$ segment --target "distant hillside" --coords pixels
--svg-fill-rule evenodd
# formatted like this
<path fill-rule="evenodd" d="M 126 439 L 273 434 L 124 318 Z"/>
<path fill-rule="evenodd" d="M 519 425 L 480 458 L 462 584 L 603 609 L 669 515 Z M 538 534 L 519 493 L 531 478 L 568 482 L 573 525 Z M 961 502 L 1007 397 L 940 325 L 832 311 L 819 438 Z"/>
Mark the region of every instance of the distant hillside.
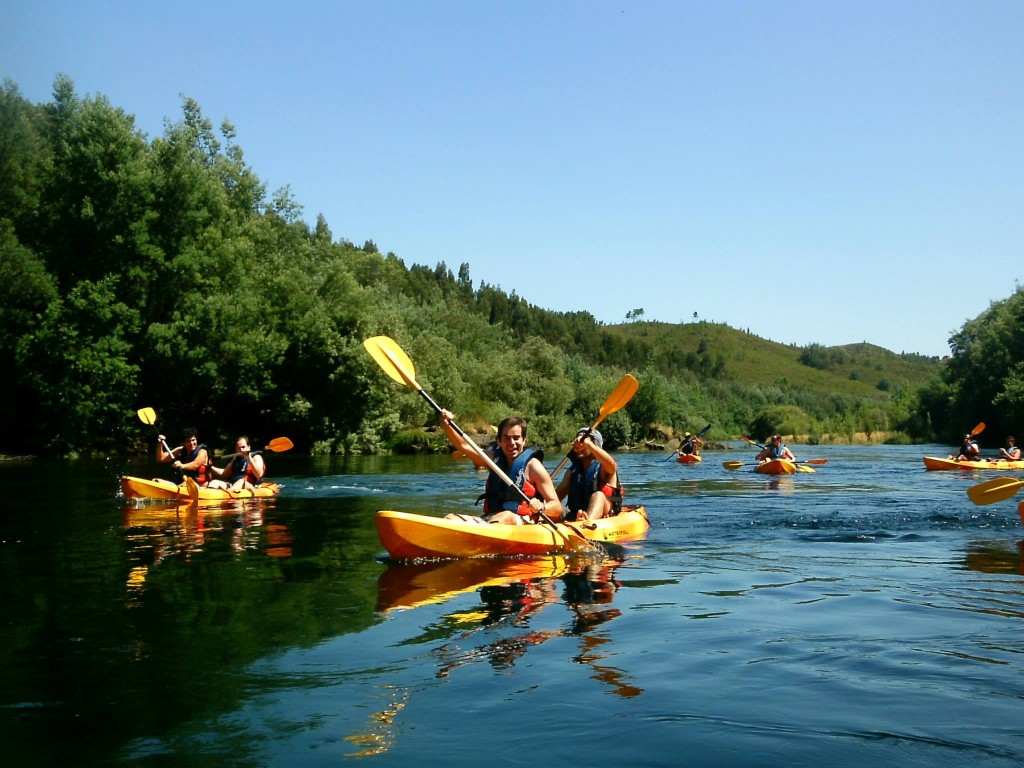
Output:
<path fill-rule="evenodd" d="M 703 378 L 732 380 L 751 385 L 767 385 L 784 381 L 794 387 L 866 398 L 877 397 L 879 393 L 906 387 L 916 388 L 936 376 L 941 366 L 939 358 L 910 354 L 897 354 L 872 344 L 860 343 L 831 348 L 813 344 L 806 347 L 791 346 L 764 339 L 726 325 L 701 321 L 679 325 L 655 322 L 638 322 L 605 327 L 607 331 L 627 339 L 640 340 L 652 350 L 653 364 L 667 376 L 677 376 L 686 369 Z"/>

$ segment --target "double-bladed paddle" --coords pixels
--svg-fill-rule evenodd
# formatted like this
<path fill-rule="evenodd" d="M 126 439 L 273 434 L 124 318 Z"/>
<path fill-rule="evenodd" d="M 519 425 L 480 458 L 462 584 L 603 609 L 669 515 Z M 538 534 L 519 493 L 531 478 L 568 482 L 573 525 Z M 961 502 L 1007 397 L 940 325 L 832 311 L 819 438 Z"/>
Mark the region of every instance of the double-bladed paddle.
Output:
<path fill-rule="evenodd" d="M 422 396 L 438 415 L 442 415 L 442 409 L 430 396 L 415 379 L 415 371 L 412 361 L 400 346 L 388 336 L 377 336 L 364 340 L 364 347 L 386 374 L 396 381 L 412 387 Z M 478 456 L 508 487 L 512 489 L 527 503 L 531 500 L 493 460 L 485 451 L 468 438 L 454 420 L 448 420 L 454 431 L 475 449 Z M 542 512 L 538 512 L 541 519 L 549 525 L 556 534 L 562 537 L 565 543 L 571 550 L 592 552 L 600 548 L 587 539 L 570 525 L 565 524 L 575 535 L 568 537 L 561 532 L 554 521 Z"/>
<path fill-rule="evenodd" d="M 702 436 L 712 428 L 712 424 L 709 423 L 694 436 L 690 438 L 692 439 L 698 438 Z M 664 460 L 667 461 L 676 456 L 678 452 L 673 452 Z"/>
<path fill-rule="evenodd" d="M 606 417 L 618 411 L 628 403 L 638 389 L 638 380 L 630 374 L 625 374 L 599 410 L 599 417 L 592 426 L 586 429 L 582 437 L 584 439 L 592 433 Z M 574 451 L 570 450 L 551 474 L 552 479 L 572 457 Z"/>
<path fill-rule="evenodd" d="M 998 477 L 977 484 L 968 488 L 966 492 L 970 500 L 977 505 L 987 505 L 1008 499 L 1014 496 L 1020 488 L 1024 485 L 1024 481 L 1006 477 Z"/>
<path fill-rule="evenodd" d="M 815 472 L 811 467 L 803 467 L 801 466 L 810 464 L 817 465 L 822 465 L 827 463 L 828 459 L 814 459 L 804 461 L 790 462 L 797 466 L 800 471 L 804 471 Z M 731 470 L 737 469 L 745 466 L 757 466 L 761 462 L 724 461 L 723 468 Z"/>

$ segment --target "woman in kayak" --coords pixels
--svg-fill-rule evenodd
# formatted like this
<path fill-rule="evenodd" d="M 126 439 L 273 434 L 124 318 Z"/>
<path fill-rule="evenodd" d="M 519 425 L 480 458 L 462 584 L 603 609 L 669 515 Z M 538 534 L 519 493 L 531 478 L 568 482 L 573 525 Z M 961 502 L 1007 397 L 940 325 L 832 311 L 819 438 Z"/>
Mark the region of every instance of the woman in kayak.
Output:
<path fill-rule="evenodd" d="M 1016 441 L 1014 436 L 1008 436 L 1006 440 L 1008 447 L 1000 449 L 1000 454 L 997 460 L 1002 459 L 1012 461 L 1019 461 L 1021 458 L 1021 453 L 1020 448 L 1016 446 Z"/>
<path fill-rule="evenodd" d="M 183 430 L 183 441 L 181 446 L 171 449 L 169 453 L 163 449 L 167 442 L 164 435 L 158 435 L 156 458 L 158 462 L 171 462 L 177 481 L 182 482 L 186 476 L 192 477 L 199 486 L 205 486 L 210 478 L 208 473 L 209 457 L 206 444 L 199 444 L 196 429 L 188 427 Z"/>
<path fill-rule="evenodd" d="M 782 437 L 778 434 L 773 434 L 768 445 L 764 447 L 762 451 L 755 457 L 759 461 L 764 461 L 772 459 L 784 459 L 795 463 L 797 460 L 793 453 L 786 445 L 782 443 Z"/>
<path fill-rule="evenodd" d="M 451 513 L 444 517 L 470 522 L 520 525 L 535 522 L 541 513 L 555 522 L 561 517 L 563 510 L 550 475 L 542 464 L 543 452 L 540 448 L 526 448 L 527 424 L 520 417 L 507 417 L 498 426 L 498 450 L 480 448 L 454 430 L 451 425 L 453 416 L 448 410 L 442 410 L 442 424 L 452 445 L 470 457 L 477 457 L 480 450 L 486 450 L 494 462 L 530 501 L 523 501 L 521 494 L 509 486 L 493 470 L 489 471 L 483 496 L 484 510 L 481 516 Z"/>
<path fill-rule="evenodd" d="M 261 455 L 252 453 L 248 437 L 243 435 L 236 440 L 236 452 L 231 463 L 221 470 L 211 464 L 210 471 L 214 478 L 209 483 L 208 487 L 233 490 L 252 489 L 259 485 L 266 471 L 266 465 Z"/>

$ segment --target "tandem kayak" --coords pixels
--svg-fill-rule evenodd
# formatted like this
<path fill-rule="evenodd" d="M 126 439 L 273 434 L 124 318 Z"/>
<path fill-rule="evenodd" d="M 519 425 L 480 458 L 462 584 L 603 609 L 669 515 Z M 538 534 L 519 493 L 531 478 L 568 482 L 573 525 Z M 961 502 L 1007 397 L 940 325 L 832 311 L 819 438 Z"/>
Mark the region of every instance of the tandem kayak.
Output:
<path fill-rule="evenodd" d="M 158 478 L 146 479 L 128 476 L 123 476 L 120 481 L 123 494 L 126 499 L 143 499 L 169 501 L 180 503 L 190 503 L 191 499 L 185 483 L 178 485 L 170 481 Z M 253 489 L 235 490 L 198 487 L 199 503 L 213 503 L 230 500 L 271 497 L 279 492 L 280 486 L 275 483 L 264 483 Z"/>
<path fill-rule="evenodd" d="M 758 473 L 770 475 L 788 475 L 793 474 L 797 471 L 797 467 L 795 463 L 791 461 L 783 459 L 768 459 L 756 465 L 754 471 Z"/>
<path fill-rule="evenodd" d="M 696 464 L 702 462 L 702 458 L 700 455 L 692 454 L 682 454 L 677 457 L 677 462 L 684 464 Z"/>
<path fill-rule="evenodd" d="M 926 470 L 930 471 L 953 470 L 1019 470 L 1024 469 L 1024 461 L 1016 461 L 1000 459 L 995 460 L 961 461 L 925 456 L 923 460 Z"/>
<path fill-rule="evenodd" d="M 568 525 L 559 523 L 553 528 L 546 524 L 510 525 L 475 523 L 387 510 L 377 511 L 376 524 L 380 539 L 390 557 L 396 559 L 435 558 L 469 558 L 499 556 L 538 556 L 570 550 L 573 541 L 579 542 L 578 533 L 590 541 L 607 542 L 629 541 L 642 537 L 650 526 L 644 506 L 626 507 L 617 515 L 593 521 L 582 521 Z"/>

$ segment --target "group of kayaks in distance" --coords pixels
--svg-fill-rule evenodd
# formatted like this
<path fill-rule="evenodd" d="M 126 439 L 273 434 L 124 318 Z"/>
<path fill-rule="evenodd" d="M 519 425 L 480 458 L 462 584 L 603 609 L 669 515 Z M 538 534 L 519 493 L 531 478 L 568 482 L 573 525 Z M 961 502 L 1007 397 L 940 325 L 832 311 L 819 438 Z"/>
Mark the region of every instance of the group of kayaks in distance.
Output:
<path fill-rule="evenodd" d="M 481 524 L 451 515 L 442 518 L 392 510 L 378 510 L 375 521 L 379 537 L 389 557 L 398 560 L 411 560 L 507 556 L 530 557 L 558 553 L 595 552 L 596 542 L 628 542 L 642 537 L 651 525 L 643 505 L 628 505 L 600 519 L 582 519 L 572 522 L 553 520 L 540 513 L 532 524 Z M 232 500 L 274 497 L 280 490 L 279 484 L 262 482 L 254 487 L 237 489 L 200 487 L 190 475 L 180 482 L 124 476 L 120 479 L 124 498 L 195 504 L 209 504 Z M 751 466 L 756 473 L 776 476 L 815 471 L 811 465 L 826 465 L 827 459 L 798 460 L 776 434 L 764 445 L 742 436 L 743 441 L 761 449 L 754 462 L 726 461 L 721 465 L 728 471 Z M 392 339 L 376 336 L 363 344 L 391 378 L 413 387 L 441 414 L 442 410 L 417 383 L 411 360 Z M 962 455 L 948 458 L 924 457 L 926 470 L 977 469 L 1024 469 L 1024 461 L 1008 458 L 985 460 Z M 975 504 L 987 504 L 1011 496 L 1024 482 L 1004 479 L 980 484 L 967 492 Z M 636 379 L 627 374 L 601 408 L 600 417 L 590 429 L 594 431 L 603 419 L 623 407 L 636 391 Z M 700 437 L 711 428 L 710 424 L 695 435 L 686 433 L 679 449 L 672 453 L 680 464 L 702 464 Z M 289 450 L 292 446 L 288 438 L 276 438 L 266 450 Z M 523 491 L 495 465 L 489 468 L 508 485 L 510 491 Z M 155 417 L 150 408 L 141 410 L 140 419 L 152 425 Z M 985 426 L 981 423 L 964 440 L 969 440 Z M 480 460 L 492 464 L 486 454 L 480 448 Z"/>

